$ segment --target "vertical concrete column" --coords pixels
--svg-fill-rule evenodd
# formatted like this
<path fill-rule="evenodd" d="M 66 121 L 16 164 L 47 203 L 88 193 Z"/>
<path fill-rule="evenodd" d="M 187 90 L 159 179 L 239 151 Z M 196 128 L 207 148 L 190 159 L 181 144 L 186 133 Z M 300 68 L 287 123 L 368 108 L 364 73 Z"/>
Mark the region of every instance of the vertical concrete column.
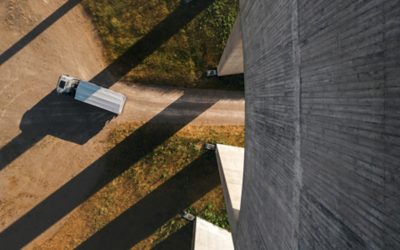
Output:
<path fill-rule="evenodd" d="M 240 18 L 240 14 L 236 20 L 228 40 L 224 50 L 217 68 L 218 76 L 223 76 L 230 75 L 239 74 L 243 73 L 243 54 L 242 35 Z"/>

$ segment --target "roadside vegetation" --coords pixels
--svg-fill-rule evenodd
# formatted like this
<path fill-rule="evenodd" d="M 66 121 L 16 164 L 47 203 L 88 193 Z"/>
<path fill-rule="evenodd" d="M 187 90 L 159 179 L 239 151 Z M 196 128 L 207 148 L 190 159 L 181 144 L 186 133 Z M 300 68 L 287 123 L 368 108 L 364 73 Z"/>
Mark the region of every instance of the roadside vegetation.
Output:
<path fill-rule="evenodd" d="M 236 76 L 206 79 L 205 74 L 206 70 L 216 68 L 238 12 L 238 0 L 215 0 L 212 4 L 196 16 L 192 20 L 135 67 L 123 79 L 128 82 L 151 83 L 157 83 L 189 87 L 230 89 L 243 90 L 243 75 Z M 105 47 L 108 60 L 112 62 L 155 28 L 176 10 L 179 5 L 189 4 L 182 0 L 84 0 L 83 5 L 92 18 Z M 180 22 L 179 18 L 174 22 Z"/>
<path fill-rule="evenodd" d="M 213 175 L 214 180 L 218 181 L 214 187 L 199 198 L 194 198 L 191 204 L 181 209 L 201 217 L 223 228 L 229 229 L 222 189 L 219 184 L 219 179 L 215 156 L 213 152 L 206 151 L 203 147 L 203 143 L 208 142 L 244 146 L 244 126 L 200 126 L 190 125 L 182 129 L 159 146 L 94 195 L 75 211 L 70 216 L 64 225 L 56 232 L 52 238 L 38 248 L 43 249 L 51 249 L 56 246 L 64 245 L 66 249 L 74 248 L 123 213 L 146 199 L 151 200 L 150 209 L 144 214 L 156 214 L 153 220 L 157 221 L 158 214 L 172 209 L 174 203 L 179 202 L 175 199 L 185 199 L 192 200 L 189 196 L 194 194 L 197 186 L 203 185 Z M 167 221 L 163 221 L 153 233 L 135 245 L 133 249 L 151 249 L 185 226 L 189 222 L 181 218 L 174 210 L 174 215 L 170 216 Z M 104 144 L 105 150 L 112 149 L 127 137 L 136 131 L 142 124 L 134 123 L 118 124 L 110 132 Z M 140 142 L 145 149 L 150 144 L 152 131 L 158 133 L 163 130 L 164 125 L 157 125 L 146 132 L 147 139 Z M 152 200 L 151 196 L 160 191 L 165 192 L 169 204 L 157 204 L 157 199 Z M 111 169 L 118 166 L 120 157 L 124 157 L 127 151 L 123 150 L 119 157 L 107 159 L 106 163 Z M 191 168 L 194 162 L 201 163 L 194 166 L 195 172 L 185 177 L 175 177 Z M 135 224 L 131 227 L 146 227 L 146 225 Z M 165 197 L 163 192 L 160 197 Z M 153 213 L 151 209 L 158 211 Z M 169 188 L 165 189 L 166 183 Z"/>

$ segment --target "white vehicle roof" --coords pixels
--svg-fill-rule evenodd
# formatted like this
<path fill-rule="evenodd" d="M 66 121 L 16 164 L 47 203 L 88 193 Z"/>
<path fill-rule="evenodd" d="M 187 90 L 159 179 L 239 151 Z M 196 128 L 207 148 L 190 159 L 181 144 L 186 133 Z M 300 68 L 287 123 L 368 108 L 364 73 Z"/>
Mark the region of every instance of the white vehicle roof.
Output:
<path fill-rule="evenodd" d="M 109 111 L 117 114 L 121 114 L 126 100 L 126 97 L 122 94 L 113 91 L 109 89 L 103 88 L 94 84 L 84 81 L 80 81 L 75 94 L 75 99 L 98 107 Z"/>

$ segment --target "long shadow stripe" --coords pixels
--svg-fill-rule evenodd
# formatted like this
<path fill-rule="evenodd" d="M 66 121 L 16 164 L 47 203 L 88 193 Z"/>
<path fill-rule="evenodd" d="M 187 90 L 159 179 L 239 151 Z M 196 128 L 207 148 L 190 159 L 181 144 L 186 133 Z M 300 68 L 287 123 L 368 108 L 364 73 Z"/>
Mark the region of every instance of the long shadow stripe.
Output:
<path fill-rule="evenodd" d="M 77 249 L 129 249 L 133 246 L 149 236 L 153 233 L 170 219 L 209 192 L 219 184 L 219 177 L 217 169 L 215 156 L 213 152 L 207 152 L 194 161 L 177 174 L 115 219 L 79 246 Z"/>
<path fill-rule="evenodd" d="M 111 181 L 143 157 L 154 150 L 158 146 L 213 105 L 217 100 L 205 103 L 198 104 L 191 114 L 180 118 L 180 124 L 170 125 L 165 126 L 162 132 L 153 134 L 154 127 L 165 121 L 171 110 L 176 110 L 186 98 L 191 99 L 184 95 L 177 100 L 148 122 L 135 131 L 116 146 L 86 168 L 79 174 L 19 219 L 0 234 L 0 246 L 10 249 L 20 249 L 46 230 L 82 203 L 101 188 Z M 111 169 L 108 168 L 106 163 L 109 158 L 117 160 L 118 166 Z M 146 148 L 144 145 L 144 140 L 148 140 Z"/>
<path fill-rule="evenodd" d="M 62 107 L 56 104 L 60 99 L 53 91 L 36 104 L 31 110 L 27 111 L 24 115 L 20 125 L 23 134 L 26 138 L 19 137 L 18 141 L 26 141 L 31 137 L 27 135 L 41 135 L 41 138 L 38 137 L 23 147 L 15 147 L 16 144 L 11 142 L 0 150 L 0 156 L 3 155 L 4 161 L 0 161 L 0 170 L 1 170 L 31 147 L 36 142 L 41 140 L 47 133 L 42 134 L 39 130 L 43 130 L 54 136 L 67 140 L 82 144 L 81 141 L 85 142 L 98 133 L 111 116 L 104 115 L 96 120 L 91 119 L 91 131 L 81 129 L 81 127 L 72 131 L 70 126 L 65 126 L 62 122 L 72 123 L 72 120 L 67 120 L 61 116 L 55 117 L 50 114 L 54 112 L 62 114 L 66 106 L 71 108 L 76 117 L 84 117 L 88 114 L 83 114 L 79 112 L 82 108 L 75 104 L 73 98 Z M 211 4 L 215 0 L 197 0 L 190 3 L 182 3 L 167 17 L 153 28 L 150 32 L 124 52 L 121 56 L 91 79 L 92 82 L 106 87 L 110 87 L 141 62 L 192 20 L 197 15 Z M 66 3 L 23 38 L 0 56 L 4 60 L 12 54 L 9 53 L 15 53 L 32 39 L 37 36 L 53 23 L 61 16 L 82 0 L 71 0 Z M 40 119 L 47 122 L 48 126 L 43 123 L 44 129 L 33 125 L 29 126 L 24 126 L 25 121 L 33 117 L 37 117 L 40 113 Z M 49 110 L 49 106 L 51 109 L 51 113 L 42 112 L 44 110 Z M 13 151 L 12 155 L 7 153 Z"/>
<path fill-rule="evenodd" d="M 93 82 L 100 84 L 105 87 L 109 87 L 127 74 L 130 70 L 134 68 L 150 55 L 164 43 L 177 33 L 200 13 L 208 7 L 215 0 L 196 0 L 190 3 L 182 3 L 168 16 L 148 33 L 127 50 L 111 64 L 90 80 Z"/>
<path fill-rule="evenodd" d="M 0 55 L 0 66 L 4 63 L 17 53 L 27 45 L 48 28 L 78 4 L 82 1 L 80 0 L 69 0 L 55 11 L 53 13 L 40 23 L 33 29 Z"/>

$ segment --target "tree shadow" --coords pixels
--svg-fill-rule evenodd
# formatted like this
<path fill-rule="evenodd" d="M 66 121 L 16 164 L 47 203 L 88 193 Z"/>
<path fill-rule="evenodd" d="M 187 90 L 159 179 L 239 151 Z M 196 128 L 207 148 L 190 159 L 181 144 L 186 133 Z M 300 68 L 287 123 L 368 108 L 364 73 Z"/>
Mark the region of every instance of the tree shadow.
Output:
<path fill-rule="evenodd" d="M 181 171 L 112 221 L 80 245 L 77 249 L 129 249 L 142 240 L 148 237 L 169 220 L 213 189 L 219 184 L 219 178 L 215 156 L 213 152 L 208 151 L 192 162 Z"/>
<path fill-rule="evenodd" d="M 92 106 L 77 101 L 67 96 L 59 96 L 53 91 L 45 97 L 23 115 L 20 125 L 21 133 L 6 145 L 0 149 L 0 170 L 1 170 L 48 134 L 69 141 L 80 144 L 84 144 L 101 130 L 107 122 L 113 118 L 114 114 Z M 214 0 L 201 0 L 188 3 L 182 3 L 167 17 L 157 25 L 146 35 L 123 53 L 123 54 L 107 67 L 100 72 L 90 80 L 104 87 L 109 87 L 118 81 L 134 68 L 193 19 L 197 15 L 209 6 Z M 40 24 L 45 23 L 29 36 L 37 36 L 47 27 L 53 22 L 55 18 L 60 16 L 79 2 L 78 0 L 73 0 L 66 3 L 66 7 L 60 7 L 59 14 L 53 14 L 49 17 L 50 21 L 45 22 L 47 19 Z"/>
<path fill-rule="evenodd" d="M 49 16 L 41 22 L 33 29 L 19 40 L 6 50 L 0 55 L 0 66 L 21 50 L 32 41 L 53 24 L 68 12 L 83 0 L 69 0 L 60 7 Z"/>

